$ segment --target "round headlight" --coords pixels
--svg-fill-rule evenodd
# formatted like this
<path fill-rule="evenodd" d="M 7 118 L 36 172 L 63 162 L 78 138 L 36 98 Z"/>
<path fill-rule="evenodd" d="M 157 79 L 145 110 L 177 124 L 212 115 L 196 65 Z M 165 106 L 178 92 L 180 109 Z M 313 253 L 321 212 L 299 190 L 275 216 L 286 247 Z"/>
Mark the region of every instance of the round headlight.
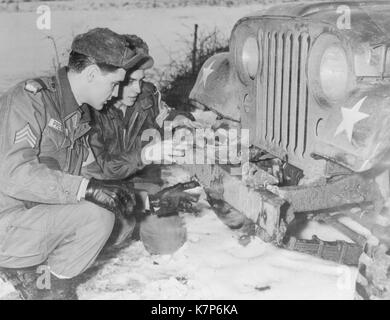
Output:
<path fill-rule="evenodd" d="M 348 90 L 349 72 L 349 67 L 346 52 L 342 47 L 338 46 L 331 46 L 333 47 L 326 48 L 322 56 L 320 63 L 320 82 L 322 89 L 324 93 L 329 99 L 334 100 L 338 100 L 343 98 Z"/>
<path fill-rule="evenodd" d="M 259 65 L 259 49 L 258 44 L 256 38 L 252 37 L 249 37 L 245 42 L 243 46 L 242 53 L 242 61 L 244 69 L 244 70 L 247 74 L 252 80 L 256 77 L 258 71 Z"/>

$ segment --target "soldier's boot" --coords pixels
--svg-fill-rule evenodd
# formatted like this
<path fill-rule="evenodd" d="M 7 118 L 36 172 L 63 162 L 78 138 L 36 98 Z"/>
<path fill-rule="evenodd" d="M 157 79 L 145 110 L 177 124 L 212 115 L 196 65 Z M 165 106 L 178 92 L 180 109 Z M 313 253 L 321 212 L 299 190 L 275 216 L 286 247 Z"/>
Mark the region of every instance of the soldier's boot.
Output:
<path fill-rule="evenodd" d="M 39 286 L 38 282 L 38 278 L 40 275 L 37 271 L 36 266 L 32 267 L 19 269 L 6 268 L 2 268 L 1 271 L 5 280 L 10 282 L 18 293 L 22 300 L 77 300 L 76 287 L 76 282 L 72 279 L 60 279 L 53 275 L 50 276 L 50 288 L 51 289 Z"/>
<path fill-rule="evenodd" d="M 18 293 L 20 298 L 23 300 L 33 300 L 40 299 L 41 294 L 37 286 L 36 282 L 39 275 L 36 271 L 36 267 L 30 267 L 28 268 L 17 269 L 9 268 L 1 268 L 2 278 L 10 283 Z"/>
<path fill-rule="evenodd" d="M 77 285 L 77 278 L 67 279 L 60 279 L 53 275 L 51 275 L 51 289 L 46 291 L 50 291 L 50 294 L 48 294 L 50 300 L 78 300 L 77 291 L 76 293 Z"/>

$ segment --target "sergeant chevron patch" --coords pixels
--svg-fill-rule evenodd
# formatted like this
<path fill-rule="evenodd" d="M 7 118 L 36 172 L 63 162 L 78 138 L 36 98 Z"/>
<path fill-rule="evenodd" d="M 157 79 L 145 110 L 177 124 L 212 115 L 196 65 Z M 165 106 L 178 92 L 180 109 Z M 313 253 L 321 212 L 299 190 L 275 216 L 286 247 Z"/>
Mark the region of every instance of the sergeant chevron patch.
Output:
<path fill-rule="evenodd" d="M 24 141 L 26 142 L 33 148 L 35 147 L 37 140 L 37 139 L 33 132 L 32 131 L 30 126 L 28 122 L 24 127 L 15 133 L 15 137 L 14 142 L 15 144 L 20 143 Z"/>

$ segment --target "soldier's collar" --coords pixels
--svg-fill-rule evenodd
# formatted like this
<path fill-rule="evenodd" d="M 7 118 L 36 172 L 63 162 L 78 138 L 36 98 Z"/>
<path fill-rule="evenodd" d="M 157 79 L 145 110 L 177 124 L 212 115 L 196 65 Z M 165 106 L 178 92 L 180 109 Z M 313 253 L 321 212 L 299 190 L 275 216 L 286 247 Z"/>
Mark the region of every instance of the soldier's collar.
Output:
<path fill-rule="evenodd" d="M 122 111 L 120 108 L 121 103 L 120 101 L 116 101 L 113 103 L 111 103 L 106 106 L 107 110 L 107 112 L 112 120 L 117 118 L 121 120 L 125 119 Z"/>
<path fill-rule="evenodd" d="M 70 115 L 74 113 L 80 107 L 77 102 L 71 89 L 67 73 L 68 70 L 67 67 L 63 67 L 58 70 L 58 74 L 57 75 L 59 84 L 59 88 L 61 93 L 61 97 L 62 109 L 61 107 L 62 118 L 65 119 Z"/>
<path fill-rule="evenodd" d="M 83 123 L 88 123 L 92 120 L 90 111 L 89 107 L 90 108 L 88 104 L 83 104 L 82 106 L 75 111 L 63 118 L 64 121 L 66 121 L 78 114 L 80 115 L 80 122 Z"/>
<path fill-rule="evenodd" d="M 87 104 L 83 104 L 80 108 L 82 116 L 81 121 L 81 122 L 86 123 L 91 121 L 91 117 L 90 108 Z"/>

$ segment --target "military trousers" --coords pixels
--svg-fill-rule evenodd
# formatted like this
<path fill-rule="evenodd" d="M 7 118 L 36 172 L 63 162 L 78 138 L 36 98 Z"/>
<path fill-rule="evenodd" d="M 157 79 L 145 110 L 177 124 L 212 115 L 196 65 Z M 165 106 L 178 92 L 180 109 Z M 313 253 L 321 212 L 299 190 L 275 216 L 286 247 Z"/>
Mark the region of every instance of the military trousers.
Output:
<path fill-rule="evenodd" d="M 72 278 L 83 272 L 92 264 L 111 234 L 115 219 L 114 214 L 107 210 L 87 201 L 82 201 L 76 204 L 62 205 L 38 205 L 30 209 L 24 207 L 16 208 L 0 214 L 0 268 L 21 268 L 35 266 L 45 263 L 54 275 L 64 278 Z"/>

